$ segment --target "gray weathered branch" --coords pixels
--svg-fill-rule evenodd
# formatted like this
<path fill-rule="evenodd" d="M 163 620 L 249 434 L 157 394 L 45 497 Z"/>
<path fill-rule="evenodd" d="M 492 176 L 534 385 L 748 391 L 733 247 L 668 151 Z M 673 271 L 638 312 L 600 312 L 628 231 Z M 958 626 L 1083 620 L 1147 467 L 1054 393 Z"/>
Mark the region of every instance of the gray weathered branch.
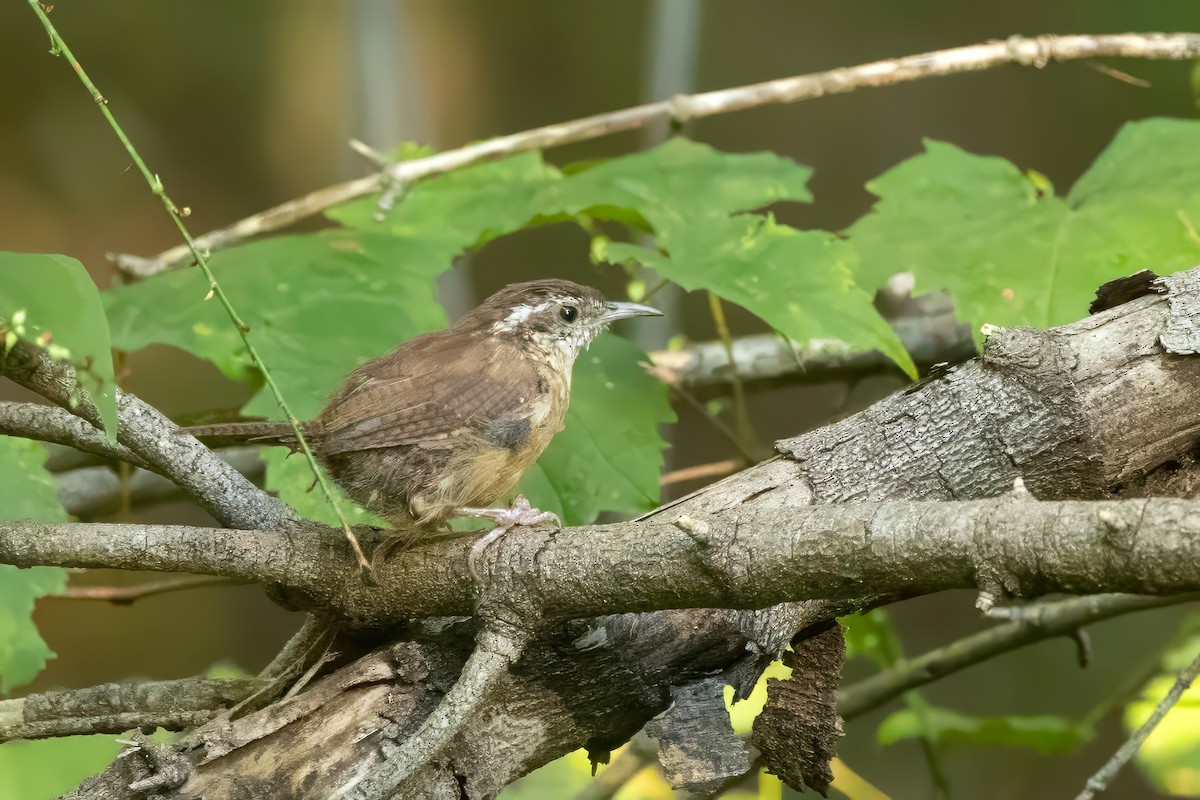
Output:
<path fill-rule="evenodd" d="M 197 248 L 210 250 L 228 247 L 248 238 L 281 229 L 338 204 L 382 189 L 386 178 L 401 185 L 472 164 L 537 149 L 545 149 L 635 129 L 663 120 L 685 121 L 772 104 L 789 103 L 872 87 L 881 87 L 918 79 L 980 70 L 1010 64 L 1043 68 L 1049 63 L 1103 57 L 1186 60 L 1200 56 L 1200 33 L 1128 33 L 1124 34 L 1022 36 L 876 62 L 693 95 L 685 95 L 483 141 L 423 158 L 391 164 L 380 173 L 324 188 L 195 238 Z M 178 246 L 151 258 L 120 254 L 110 256 L 120 270 L 143 278 L 184 263 L 191 257 L 187 246 Z"/>
<path fill-rule="evenodd" d="M 686 515 L 663 514 L 641 521 L 549 531 L 513 530 L 488 550 L 490 578 L 536 598 L 547 617 L 572 618 L 689 607 L 758 608 L 802 599 L 848 600 L 870 593 L 900 597 L 973 586 L 994 594 L 1032 597 L 1050 592 L 1167 594 L 1200 591 L 1200 501 L 1158 498 L 1129 500 L 1041 502 L 1013 497 L 957 502 L 870 502 L 802 507 L 784 493 L 715 513 Z M 191 571 L 259 581 L 279 587 L 293 607 L 342 615 L 348 623 L 381 626 L 408 617 L 471 615 L 477 603 L 467 565 L 470 537 L 421 545 L 375 566 L 371 583 L 362 578 L 343 541 L 324 528 L 283 533 L 174 526 L 50 524 L 0 522 L 0 561 L 21 566 L 43 565 Z"/>
<path fill-rule="evenodd" d="M 236 704 L 264 686 L 266 682 L 251 678 L 229 679 L 190 678 L 178 680 L 138 683 L 110 683 L 79 690 L 43 692 L 16 699 L 0 700 L 0 743 L 16 739 L 33 739 L 104 733 L 117 734 L 134 729 L 161 727 L 172 731 L 202 725 L 222 710 Z"/>
<path fill-rule="evenodd" d="M 694 388 L 727 383 L 735 376 L 744 382 L 798 375 L 815 380 L 850 374 L 857 374 L 896 369 L 894 362 L 877 351 L 859 350 L 842 341 L 831 339 L 813 339 L 803 342 L 791 341 L 774 333 L 736 337 L 732 342 L 733 368 L 724 343 L 719 341 L 693 343 L 679 349 L 654 351 L 649 354 L 653 374 L 668 385 Z M 884 314 L 917 365 L 925 368 L 940 363 L 958 363 L 977 355 L 971 328 L 957 320 L 951 301 L 944 293 L 930 293 L 915 298 L 886 286 L 880 293 Z"/>
<path fill-rule="evenodd" d="M 120 508 L 122 501 L 127 499 L 131 506 L 142 506 L 186 498 L 188 494 L 170 480 L 155 473 L 139 469 L 132 470 L 123 483 L 119 474 L 108 466 L 87 466 L 62 472 L 55 476 L 60 501 L 70 514 L 76 517 L 87 518 L 114 512 Z M 262 477 L 264 466 L 257 447 L 233 447 L 216 451 L 217 455 L 241 474 L 252 480 Z"/>
<path fill-rule="evenodd" d="M 178 427 L 155 409 L 134 396 L 116 389 L 119 422 L 117 440 L 155 471 L 170 479 L 223 524 L 233 528 L 281 528 L 294 523 L 296 516 L 288 506 L 258 489 L 237 471 L 192 437 L 179 432 Z M 97 409 L 81 391 L 70 364 L 51 360 L 40 348 L 25 342 L 19 342 L 0 358 L 0 374 L 37 393 L 86 421 L 99 431 L 103 427 Z"/>
<path fill-rule="evenodd" d="M 103 432 L 90 424 L 84 419 L 62 408 L 32 403 L 0 402 L 0 434 L 71 446 L 82 451 L 107 458 L 124 461 L 140 467 L 146 467 L 145 462 L 121 444 L 109 441 Z"/>

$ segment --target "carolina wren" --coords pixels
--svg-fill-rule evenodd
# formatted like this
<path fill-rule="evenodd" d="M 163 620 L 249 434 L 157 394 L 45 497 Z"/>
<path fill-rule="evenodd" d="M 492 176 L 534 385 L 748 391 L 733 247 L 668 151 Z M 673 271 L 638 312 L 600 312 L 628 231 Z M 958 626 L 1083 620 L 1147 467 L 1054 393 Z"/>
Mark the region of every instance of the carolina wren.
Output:
<path fill-rule="evenodd" d="M 349 497 L 402 530 L 438 525 L 455 516 L 477 516 L 494 520 L 496 534 L 515 524 L 532 524 L 557 517 L 532 509 L 521 497 L 508 509 L 488 508 L 510 492 L 563 426 L 570 395 L 572 367 L 577 355 L 614 320 L 661 313 L 644 305 L 606 301 L 599 291 L 565 280 L 551 279 L 508 285 L 445 330 L 421 335 L 354 370 L 315 420 L 304 424 L 303 431 L 319 460 Z M 188 428 L 193 435 L 222 442 L 247 441 L 296 447 L 296 438 L 287 422 L 236 423 Z"/>

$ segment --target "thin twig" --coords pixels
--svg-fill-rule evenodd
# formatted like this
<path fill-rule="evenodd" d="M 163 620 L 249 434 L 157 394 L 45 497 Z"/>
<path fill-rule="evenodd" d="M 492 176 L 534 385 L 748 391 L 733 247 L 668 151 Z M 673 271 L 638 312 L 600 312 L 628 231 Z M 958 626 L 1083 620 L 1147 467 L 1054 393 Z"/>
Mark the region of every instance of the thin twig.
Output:
<path fill-rule="evenodd" d="M 1152 88 L 1151 82 L 1104 64 L 1096 62 L 1087 62 L 1089 66 L 1101 73 L 1117 80 L 1139 88 Z"/>
<path fill-rule="evenodd" d="M 336 629 L 309 614 L 300 630 L 290 638 L 258 677 L 263 683 L 262 687 L 223 713 L 229 721 L 265 707 L 285 695 L 301 676 L 308 675 L 311 665 L 315 663 L 324 664 L 331 645 L 336 635 Z"/>
<path fill-rule="evenodd" d="M 878 708 L 906 691 L 935 681 L 989 659 L 1044 640 L 1061 636 L 1070 636 L 1084 626 L 1126 614 L 1200 600 L 1200 592 L 1159 597 L 1123 594 L 1092 595 L 1036 605 L 1037 613 L 1029 613 L 1015 620 L 963 638 L 914 658 L 908 659 L 838 692 L 838 710 L 845 720 L 850 720 Z"/>
<path fill-rule="evenodd" d="M 1163 699 L 1158 703 L 1150 717 L 1130 737 L 1103 767 L 1089 779 L 1084 790 L 1077 796 L 1076 800 L 1092 800 L 1097 792 L 1105 791 L 1109 783 L 1126 763 L 1132 758 L 1157 726 L 1165 717 L 1200 674 L 1200 653 L 1180 674 L 1171 689 Z"/>
<path fill-rule="evenodd" d="M 720 477 L 730 474 L 745 466 L 748 463 L 741 459 L 727 459 L 725 460 L 678 469 L 663 474 L 660 478 L 660 486 L 666 486 L 678 483 L 705 478 Z"/>
<path fill-rule="evenodd" d="M 83 600 L 104 601 L 120 605 L 127 605 L 146 597 L 173 592 L 213 586 L 238 586 L 252 583 L 247 580 L 205 575 L 186 575 L 127 586 L 70 586 L 63 594 L 49 596 L 73 600 Z"/>
<path fill-rule="evenodd" d="M 0 401 L 0 434 L 25 438 L 69 446 L 78 450 L 107 458 L 131 463 L 140 467 L 149 468 L 147 462 L 120 443 L 109 441 L 103 431 L 96 428 L 80 417 L 65 409 L 42 404 Z"/>
<path fill-rule="evenodd" d="M 109 108 L 108 102 L 88 76 L 50 20 L 39 0 L 29 0 L 30 7 L 41 21 L 51 40 L 53 55 L 65 55 L 70 65 L 93 99 L 145 179 L 153 194 L 158 196 L 185 241 L 187 250 L 200 268 L 209 284 L 209 297 L 215 296 L 238 331 L 248 355 L 261 372 L 277 403 L 296 435 L 299 446 L 310 466 L 326 498 L 339 520 L 360 567 L 366 570 L 370 567 L 346 519 L 327 478 L 318 466 L 314 455 L 302 432 L 301 423 L 291 410 L 268 368 L 259 355 L 249 336 L 250 328 L 239 315 L 211 270 L 206 256 L 181 219 L 191 213 L 189 208 L 179 208 L 167 194 L 159 176 L 151 172 Z"/>
<path fill-rule="evenodd" d="M 290 639 L 259 675 L 262 680 L 273 681 L 282 676 L 291 674 L 307 668 L 307 664 L 316 658 L 315 654 L 318 650 L 323 651 L 327 649 L 336 633 L 335 629 L 326 622 L 312 615 L 308 615 L 301 627 Z"/>
<path fill-rule="evenodd" d="M 872 87 L 882 87 L 919 79 L 976 71 L 1009 64 L 1042 68 L 1049 63 L 1103 57 L 1184 60 L 1200 57 L 1200 33 L 1127 33 L 1123 34 L 1014 37 L 945 50 L 941 50 L 704 93 L 685 95 L 495 138 L 423 158 L 392 164 L 383 172 L 318 190 L 196 238 L 198 247 L 211 250 L 231 246 L 254 236 L 284 228 L 339 204 L 377 191 L 386 177 L 403 185 L 471 164 L 533 150 L 549 148 L 640 128 L 661 120 L 687 121 L 772 104 L 790 103 Z M 150 258 L 119 254 L 109 256 L 123 272 L 144 278 L 182 264 L 189 258 L 190 250 L 180 245 Z"/>

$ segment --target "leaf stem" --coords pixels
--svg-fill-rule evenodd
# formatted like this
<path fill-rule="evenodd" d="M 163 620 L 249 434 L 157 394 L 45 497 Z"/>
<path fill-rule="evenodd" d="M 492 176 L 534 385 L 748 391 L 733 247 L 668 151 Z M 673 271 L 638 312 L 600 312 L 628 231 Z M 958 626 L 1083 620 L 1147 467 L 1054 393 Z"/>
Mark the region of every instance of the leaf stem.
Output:
<path fill-rule="evenodd" d="M 750 421 L 743 380 L 735 369 L 731 369 L 730 375 L 735 407 L 735 423 L 739 448 L 748 458 L 752 458 L 755 448 L 755 434 Z M 708 296 L 711 315 L 730 365 L 735 365 L 732 336 L 725 317 L 722 301 L 718 295 L 710 291 Z"/>
<path fill-rule="evenodd" d="M 261 372 L 276 401 L 296 435 L 301 451 L 309 464 L 327 500 L 334 510 L 349 541 L 360 566 L 369 570 L 369 565 L 349 525 L 326 476 L 320 469 L 309 445 L 303 434 L 301 423 L 293 413 L 268 368 L 259 355 L 249 336 L 250 328 L 236 311 L 211 269 L 206 254 L 201 251 L 182 220 L 191 210 L 187 208 L 181 209 L 170 199 L 159 176 L 151 172 L 109 108 L 108 102 L 84 70 L 50 20 L 45 7 L 37 0 L 28 0 L 30 6 L 41 22 L 51 40 L 53 55 L 63 55 L 88 91 L 154 194 L 160 199 L 183 238 L 190 252 L 209 284 L 209 295 L 217 299 L 238 331 L 252 361 Z"/>

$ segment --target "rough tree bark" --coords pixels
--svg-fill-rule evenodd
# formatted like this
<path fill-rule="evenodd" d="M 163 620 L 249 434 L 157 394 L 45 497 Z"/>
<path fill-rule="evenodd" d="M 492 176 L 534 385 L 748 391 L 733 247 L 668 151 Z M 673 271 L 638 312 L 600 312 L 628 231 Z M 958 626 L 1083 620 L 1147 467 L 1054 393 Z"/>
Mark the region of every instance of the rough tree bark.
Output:
<path fill-rule="evenodd" d="M 462 542 L 435 541 L 382 564 L 370 586 L 357 577 L 340 534 L 308 528 L 265 502 L 214 503 L 210 486 L 189 478 L 190 491 L 246 533 L 160 528 L 117 529 L 11 524 L 0 527 L 0 562 L 171 568 L 257 578 L 272 585 L 272 596 L 340 627 L 333 644 L 313 622 L 243 705 L 188 731 L 170 748 L 145 742 L 78 788 L 76 798 L 492 797 L 516 778 L 568 751 L 586 746 L 598 759 L 666 710 L 651 729 L 677 782 L 703 792 L 749 768 L 753 754 L 731 736 L 718 699 L 725 683 L 747 692 L 764 666 L 790 642 L 797 648 L 795 681 L 821 687 L 797 708 L 774 709 L 760 744 L 779 773 L 821 789 L 821 764 L 838 732 L 829 698 L 841 653 L 828 622 L 833 616 L 901 596 L 973 583 L 985 607 L 1020 592 L 1128 590 L 1165 593 L 1199 590 L 1200 507 L 1193 502 L 1128 500 L 1177 488 L 1176 474 L 1190 475 L 1200 424 L 1200 359 L 1195 358 L 1199 269 L 1139 287 L 1148 293 L 1061 329 L 993 331 L 980 358 L 932 377 L 841 422 L 777 445 L 779 456 L 631 523 L 553 535 L 531 530 L 505 537 L 487 553 L 487 579 L 478 596 L 467 575 Z M 822 745 L 797 764 L 773 736 L 818 728 Z M 169 477 L 162 442 L 130 435 L 122 444 Z M 670 608 L 701 605 L 744 606 L 781 600 L 766 609 Z M 619 609 L 662 608 L 581 619 L 580 614 Z M 15 707 L 6 721 L 12 731 L 22 726 Z M 284 692 L 307 669 L 303 687 Z M 204 465 L 229 470 L 215 458 Z"/>

